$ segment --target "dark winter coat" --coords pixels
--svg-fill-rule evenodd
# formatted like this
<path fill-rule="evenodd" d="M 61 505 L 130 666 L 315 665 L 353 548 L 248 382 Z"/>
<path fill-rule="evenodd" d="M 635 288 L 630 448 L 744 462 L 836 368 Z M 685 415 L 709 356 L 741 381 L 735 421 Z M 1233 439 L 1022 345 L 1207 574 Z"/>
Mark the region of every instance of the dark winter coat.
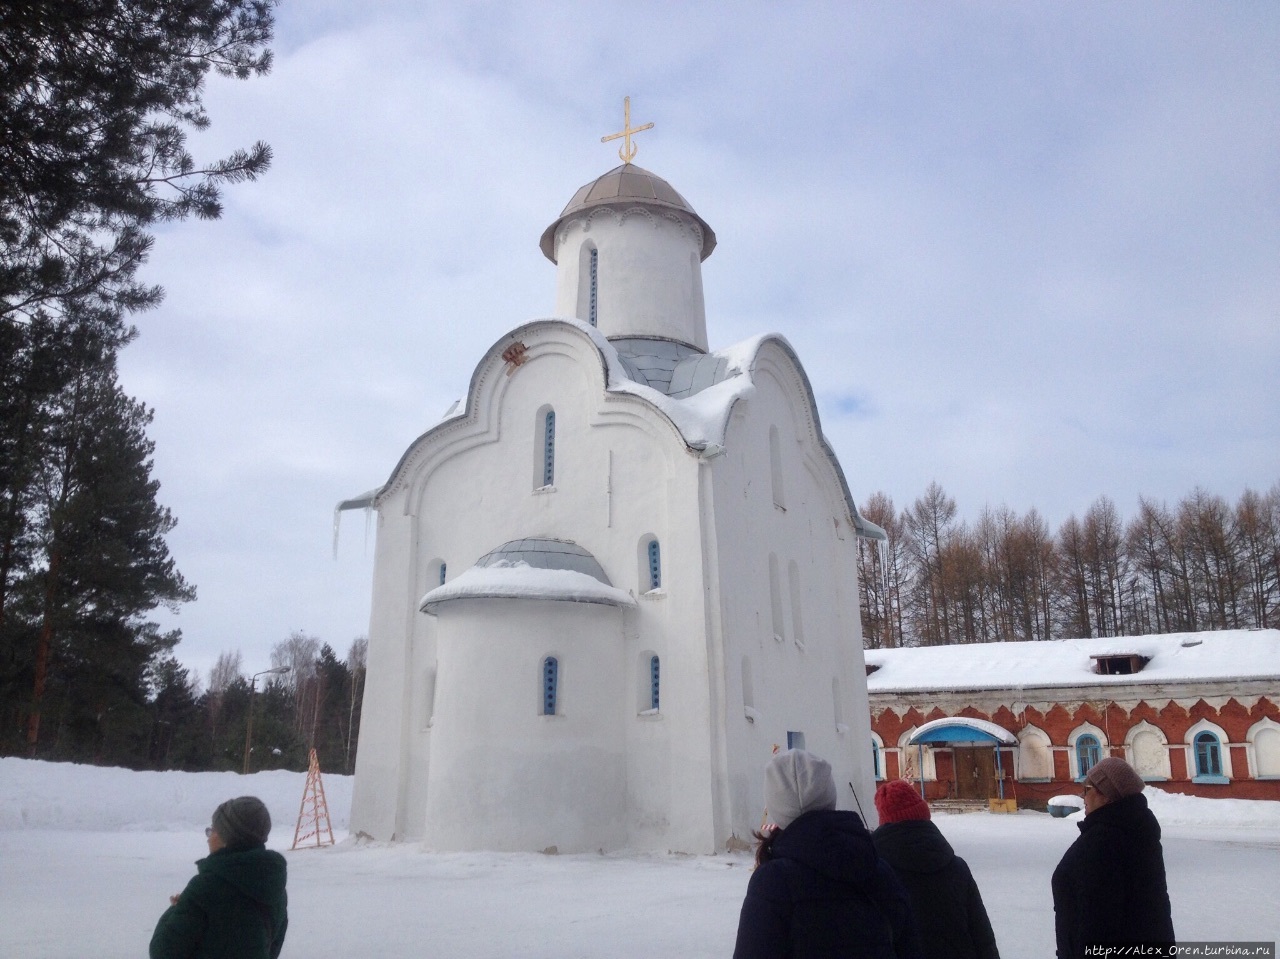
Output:
<path fill-rule="evenodd" d="M 771 857 L 753 873 L 741 911 L 734 959 L 923 959 L 907 894 L 890 867 L 880 859 L 860 818 L 853 812 L 831 810 L 805 813 L 774 838 Z"/>
<path fill-rule="evenodd" d="M 977 885 L 965 861 L 957 855 L 934 823 L 928 820 L 912 820 L 881 825 L 872 835 L 879 856 L 891 865 L 910 895 L 924 955 L 930 959 L 999 959 L 995 937 Z"/>
<path fill-rule="evenodd" d="M 150 944 L 150 959 L 275 959 L 281 951 L 287 928 L 286 863 L 283 855 L 259 845 L 248 848 L 219 850 L 196 863 L 198 871 L 176 901 L 160 918 Z"/>
<path fill-rule="evenodd" d="M 1052 877 L 1058 959 L 1082 959 L 1086 945 L 1118 943 L 1172 944 L 1175 940 L 1158 823 L 1141 793 L 1105 804 L 1087 815 L 1079 825 L 1081 834 L 1062 858 Z"/>

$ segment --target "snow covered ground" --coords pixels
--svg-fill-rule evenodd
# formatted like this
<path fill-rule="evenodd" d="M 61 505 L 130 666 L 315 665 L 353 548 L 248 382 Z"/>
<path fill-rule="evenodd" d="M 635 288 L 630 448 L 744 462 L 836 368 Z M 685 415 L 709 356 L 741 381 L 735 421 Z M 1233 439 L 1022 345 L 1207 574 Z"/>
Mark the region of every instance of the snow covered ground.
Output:
<path fill-rule="evenodd" d="M 747 856 L 547 856 L 539 854 L 430 854 L 415 845 L 368 844 L 345 838 L 351 779 L 326 775 L 325 786 L 339 846 L 289 852 L 305 778 L 303 774 L 144 773 L 0 758 L 0 955 L 8 959 L 108 959 L 143 956 L 157 917 L 193 872 L 192 862 L 206 853 L 203 830 L 216 803 L 236 795 L 257 794 L 267 802 L 276 824 L 270 844 L 288 855 L 291 923 L 284 957 L 558 957 L 721 957 L 731 955 L 739 908 L 751 867 Z M 1148 789 L 1163 825 L 1175 924 L 1180 940 L 1280 940 L 1280 803 L 1167 796 Z M 939 815 L 936 821 L 978 877 L 1005 959 L 1042 959 L 1053 955 L 1050 873 L 1077 832 L 1075 821 L 1027 811 L 1016 815 Z"/>

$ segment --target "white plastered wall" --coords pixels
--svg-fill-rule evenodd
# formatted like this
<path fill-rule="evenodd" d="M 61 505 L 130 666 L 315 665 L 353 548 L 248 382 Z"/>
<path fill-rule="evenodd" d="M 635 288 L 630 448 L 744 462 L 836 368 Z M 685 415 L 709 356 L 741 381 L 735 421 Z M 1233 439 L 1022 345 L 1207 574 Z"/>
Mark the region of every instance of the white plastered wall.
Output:
<path fill-rule="evenodd" d="M 725 681 L 724 714 L 729 793 L 727 827 L 743 842 L 761 823 L 763 771 L 775 745 L 785 750 L 788 731 L 804 732 L 806 749 L 832 762 L 841 808 L 862 810 L 871 828 L 876 824 L 870 724 L 857 597 L 856 541 L 837 476 L 818 441 L 800 374 L 784 350 L 766 342 L 756 359 L 751 395 L 737 404 L 725 439 L 725 453 L 713 460 Z M 783 634 L 780 642 L 774 638 L 769 554 L 778 557 Z M 778 429 L 783 506 L 776 505 L 769 439 L 770 427 Z M 746 717 L 741 660 L 750 659 L 753 722 Z M 803 631 L 803 646 L 796 641 L 797 619 Z M 837 685 L 842 702 L 838 710 L 833 698 Z M 856 787 L 858 803 L 847 784 Z"/>
<path fill-rule="evenodd" d="M 587 259 L 580 254 L 584 244 L 597 248 L 597 327 L 608 337 L 659 337 L 687 343 L 706 351 L 707 341 L 700 259 L 702 237 L 695 220 L 683 213 L 639 206 L 625 209 L 597 207 L 560 225 L 556 241 L 557 277 L 556 313 L 589 322 L 585 296 Z"/>
<path fill-rule="evenodd" d="M 626 767 L 623 704 L 623 611 L 616 607 L 583 603 L 497 599 L 456 601 L 439 607 L 438 690 L 432 734 L 432 758 L 425 816 L 424 845 L 433 850 L 539 850 L 554 846 L 559 852 L 581 852 L 625 846 L 626 826 L 623 816 Z M 553 655 L 559 664 L 556 714 L 542 715 L 542 662 Z"/>
<path fill-rule="evenodd" d="M 373 591 L 365 688 L 362 702 L 359 745 L 354 782 L 350 827 L 352 834 L 363 833 L 378 839 L 404 838 L 400 814 L 400 783 L 408 722 L 406 711 L 410 693 L 408 686 L 411 654 L 410 638 L 414 603 L 412 583 L 403 571 L 414 569 L 413 519 L 401 510 L 382 509 L 378 516 Z"/>
<path fill-rule="evenodd" d="M 637 606 L 611 640 L 617 657 L 601 682 L 619 681 L 617 731 L 625 756 L 622 807 L 612 812 L 625 831 L 568 837 L 568 845 L 710 852 L 716 847 L 709 734 L 708 667 L 698 513 L 698 463 L 669 423 L 641 399 L 606 393 L 599 353 L 584 333 L 565 323 L 533 323 L 496 344 L 477 369 L 469 413 L 439 429 L 412 447 L 383 500 L 369 657 L 371 661 L 352 823 L 377 838 L 422 836 L 441 848 L 463 848 L 443 835 L 433 820 L 452 800 L 435 785 L 457 779 L 439 767 L 441 750 L 457 754 L 459 745 L 441 746 L 441 712 L 457 689 L 447 661 L 436 662 L 440 624 L 454 618 L 453 636 L 495 630 L 485 615 L 429 617 L 416 609 L 430 587 L 421 568 L 443 557 L 451 580 L 491 549 L 513 539 L 536 536 L 571 540 L 591 551 L 615 586 L 638 595 Z M 639 653 L 651 649 L 661 657 L 662 707 L 656 716 L 638 716 L 634 694 Z M 535 490 L 532 477 L 542 441 L 535 414 L 547 404 L 556 410 L 556 468 L 553 486 Z M 662 547 L 664 589 L 658 595 L 643 597 L 637 547 L 643 534 L 656 535 Z M 470 843 L 539 839 L 510 825 L 502 836 L 462 831 Z M 526 346 L 523 365 L 511 368 L 499 356 L 515 338 Z M 425 725 L 426 674 L 436 670 L 434 719 Z M 533 751 L 553 749 L 557 726 L 552 722 L 547 739 L 530 741 Z M 382 547 L 385 528 L 398 529 L 400 548 Z M 563 661 L 566 678 L 581 668 L 582 652 Z M 537 674 L 527 677 L 531 695 L 536 692 Z M 515 819 L 539 817 L 516 809 Z M 497 695 L 481 686 L 474 696 Z"/>

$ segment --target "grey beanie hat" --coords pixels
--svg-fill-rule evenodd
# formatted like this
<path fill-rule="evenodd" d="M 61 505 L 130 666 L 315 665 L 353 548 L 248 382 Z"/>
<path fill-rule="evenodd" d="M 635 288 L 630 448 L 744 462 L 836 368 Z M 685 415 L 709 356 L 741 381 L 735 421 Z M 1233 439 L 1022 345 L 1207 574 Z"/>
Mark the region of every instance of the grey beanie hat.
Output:
<path fill-rule="evenodd" d="M 796 749 L 776 754 L 765 768 L 765 799 L 769 821 L 784 829 L 805 812 L 835 809 L 837 795 L 831 767 L 828 762 L 804 750 Z"/>
<path fill-rule="evenodd" d="M 240 847 L 264 844 L 272 826 L 269 811 L 259 798 L 251 796 L 243 796 L 222 802 L 213 813 L 212 826 L 228 847 Z"/>
<path fill-rule="evenodd" d="M 1092 766 L 1084 778 L 1085 782 L 1097 789 L 1109 802 L 1137 794 L 1143 791 L 1144 782 L 1132 767 L 1124 760 L 1114 757 L 1107 757 Z"/>

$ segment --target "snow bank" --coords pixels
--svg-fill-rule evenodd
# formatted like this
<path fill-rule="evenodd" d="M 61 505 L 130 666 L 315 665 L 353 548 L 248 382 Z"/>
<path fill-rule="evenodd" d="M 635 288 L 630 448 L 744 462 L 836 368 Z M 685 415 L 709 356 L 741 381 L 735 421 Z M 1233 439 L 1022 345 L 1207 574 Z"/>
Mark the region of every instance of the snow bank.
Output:
<path fill-rule="evenodd" d="M 1196 797 L 1165 792 L 1157 787 L 1148 786 L 1143 793 L 1162 826 L 1177 825 L 1253 829 L 1280 830 L 1280 801 Z"/>
<path fill-rule="evenodd" d="M 420 610 L 434 615 L 439 604 L 460 599 L 495 598 L 551 600 L 633 607 L 637 601 L 625 591 L 606 584 L 588 574 L 568 569 L 536 569 L 521 561 L 499 561 L 487 567 L 471 567 L 449 582 L 431 590 L 420 601 Z"/>
<path fill-rule="evenodd" d="M 185 831 L 208 826 L 214 808 L 226 799 L 242 795 L 257 795 L 267 805 L 273 819 L 273 840 L 278 842 L 287 830 L 290 839 L 298 817 L 307 774 L 272 770 L 244 776 L 234 773 L 139 772 L 120 768 L 27 760 L 19 758 L 0 758 L 0 830 L 47 829 L 77 831 Z M 349 818 L 352 777 L 324 774 L 322 779 L 335 837 L 341 839 Z"/>

